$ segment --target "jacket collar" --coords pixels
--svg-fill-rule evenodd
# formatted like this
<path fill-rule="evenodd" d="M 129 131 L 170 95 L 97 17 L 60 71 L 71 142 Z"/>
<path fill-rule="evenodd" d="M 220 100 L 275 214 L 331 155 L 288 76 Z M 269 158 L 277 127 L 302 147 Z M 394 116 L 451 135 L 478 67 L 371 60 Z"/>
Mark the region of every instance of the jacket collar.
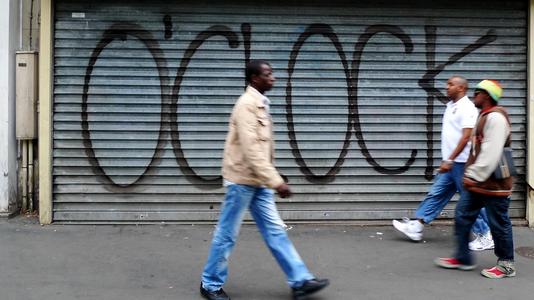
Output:
<path fill-rule="evenodd" d="M 260 107 L 265 108 L 264 99 L 267 99 L 267 101 L 269 101 L 268 98 L 262 94 L 254 88 L 253 87 L 249 85 L 246 89 L 246 93 L 247 93 L 252 96 L 255 100 L 257 107 Z"/>

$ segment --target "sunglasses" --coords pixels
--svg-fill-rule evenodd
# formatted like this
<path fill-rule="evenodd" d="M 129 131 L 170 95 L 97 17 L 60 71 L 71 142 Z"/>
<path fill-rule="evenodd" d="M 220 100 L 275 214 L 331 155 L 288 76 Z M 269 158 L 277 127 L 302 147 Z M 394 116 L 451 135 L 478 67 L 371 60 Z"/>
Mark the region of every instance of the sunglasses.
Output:
<path fill-rule="evenodd" d="M 485 92 L 481 90 L 475 90 L 473 95 L 474 95 L 475 98 L 478 94 Z"/>

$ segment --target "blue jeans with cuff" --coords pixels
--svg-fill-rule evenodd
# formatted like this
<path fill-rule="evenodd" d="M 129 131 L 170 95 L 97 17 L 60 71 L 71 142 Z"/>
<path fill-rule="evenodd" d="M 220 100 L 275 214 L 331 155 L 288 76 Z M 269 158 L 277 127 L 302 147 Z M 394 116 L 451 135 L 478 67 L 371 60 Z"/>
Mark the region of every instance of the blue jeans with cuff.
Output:
<path fill-rule="evenodd" d="M 274 200 L 274 191 L 269 188 L 237 184 L 229 184 L 227 189 L 218 224 L 214 234 L 206 265 L 202 274 L 202 286 L 207 290 L 212 292 L 220 289 L 226 281 L 228 273 L 228 259 L 234 247 L 245 212 L 248 208 L 264 240 L 274 257 L 286 275 L 288 286 L 293 287 L 300 287 L 303 282 L 315 278 L 309 271 L 289 239 L 282 220 L 279 215 Z"/>

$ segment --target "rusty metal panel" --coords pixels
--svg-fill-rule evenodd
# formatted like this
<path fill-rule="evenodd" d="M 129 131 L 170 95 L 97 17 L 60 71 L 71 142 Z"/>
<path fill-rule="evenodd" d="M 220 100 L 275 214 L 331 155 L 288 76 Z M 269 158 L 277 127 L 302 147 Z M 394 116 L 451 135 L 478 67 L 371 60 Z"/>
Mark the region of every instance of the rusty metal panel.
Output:
<path fill-rule="evenodd" d="M 312 221 L 378 219 L 398 218 L 413 212 L 431 184 L 432 171 L 440 161 L 441 116 L 445 107 L 444 87 L 450 75 L 464 75 L 472 85 L 485 78 L 498 79 L 505 87 L 503 102 L 512 116 L 514 153 L 521 175 L 516 185 L 510 212 L 511 217 L 525 217 L 527 28 L 527 8 L 523 1 L 493 2 L 465 1 L 450 8 L 445 1 L 360 1 L 276 1 L 256 7 L 249 2 L 182 1 L 178 4 L 164 1 L 104 1 L 58 0 L 55 7 L 54 74 L 54 93 L 53 212 L 55 221 L 74 222 L 137 222 L 176 221 L 191 222 L 216 220 L 223 193 L 220 176 L 221 158 L 230 110 L 244 87 L 244 66 L 249 59 L 264 59 L 272 62 L 278 81 L 270 93 L 277 144 L 276 163 L 280 171 L 288 177 L 295 192 L 293 199 L 277 201 L 285 220 Z M 445 209 L 443 217 L 451 217 L 454 201 Z"/>

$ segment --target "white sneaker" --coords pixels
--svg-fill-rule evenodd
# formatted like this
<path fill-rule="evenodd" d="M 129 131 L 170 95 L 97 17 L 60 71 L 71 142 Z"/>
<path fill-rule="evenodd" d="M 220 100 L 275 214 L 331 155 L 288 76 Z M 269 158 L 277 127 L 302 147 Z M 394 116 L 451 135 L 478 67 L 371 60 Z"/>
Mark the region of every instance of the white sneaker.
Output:
<path fill-rule="evenodd" d="M 482 248 L 482 244 L 481 239 L 482 239 L 482 235 L 477 233 L 473 233 L 474 238 L 473 240 L 469 242 L 469 249 L 473 251 L 482 251 L 477 249 Z"/>
<path fill-rule="evenodd" d="M 469 243 L 469 249 L 473 251 L 480 251 L 492 249 L 494 248 L 494 242 L 492 238 L 492 236 L 490 232 L 485 233 L 487 234 L 475 234 L 475 239 Z"/>
<path fill-rule="evenodd" d="M 404 219 L 402 221 L 394 220 L 392 221 L 394 227 L 409 238 L 414 241 L 421 241 L 422 239 L 422 235 L 424 227 L 422 223 L 417 220 L 411 220 L 407 218 L 403 218 Z"/>

